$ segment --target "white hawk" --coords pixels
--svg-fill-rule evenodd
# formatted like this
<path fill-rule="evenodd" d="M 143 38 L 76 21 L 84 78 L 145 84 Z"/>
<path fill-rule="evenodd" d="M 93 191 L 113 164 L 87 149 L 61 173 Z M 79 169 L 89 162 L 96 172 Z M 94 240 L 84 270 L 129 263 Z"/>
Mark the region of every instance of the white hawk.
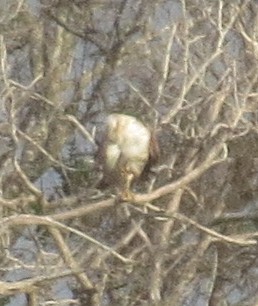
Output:
<path fill-rule="evenodd" d="M 142 173 L 149 170 L 152 165 L 156 162 L 159 156 L 159 147 L 155 135 L 142 123 L 134 117 L 132 116 L 121 114 L 110 114 L 107 118 L 104 135 L 98 155 L 98 158 L 103 166 L 103 178 L 99 185 L 99 186 L 110 185 L 114 185 L 120 189 L 122 200 L 133 200 L 133 195 L 131 191 L 131 184 L 135 179 L 140 177 Z"/>

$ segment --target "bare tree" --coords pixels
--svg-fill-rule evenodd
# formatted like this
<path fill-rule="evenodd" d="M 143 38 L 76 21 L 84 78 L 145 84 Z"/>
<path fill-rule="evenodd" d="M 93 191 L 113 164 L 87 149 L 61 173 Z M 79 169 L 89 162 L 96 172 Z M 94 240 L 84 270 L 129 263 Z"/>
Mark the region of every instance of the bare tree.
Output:
<path fill-rule="evenodd" d="M 0 16 L 1 92 L 0 125 L 1 212 L 0 235 L 0 304 L 41 305 L 255 305 L 257 298 L 257 184 L 258 156 L 257 115 L 258 1 L 243 0 L 229 1 L 183 0 L 57 1 L 2 0 Z M 100 190 L 95 187 L 101 172 L 93 161 L 97 149 L 96 130 L 102 132 L 104 117 L 112 111 L 134 115 L 155 130 L 159 138 L 162 156 L 148 181 L 135 183 L 135 202 L 124 203 L 114 198 L 112 189 Z"/>

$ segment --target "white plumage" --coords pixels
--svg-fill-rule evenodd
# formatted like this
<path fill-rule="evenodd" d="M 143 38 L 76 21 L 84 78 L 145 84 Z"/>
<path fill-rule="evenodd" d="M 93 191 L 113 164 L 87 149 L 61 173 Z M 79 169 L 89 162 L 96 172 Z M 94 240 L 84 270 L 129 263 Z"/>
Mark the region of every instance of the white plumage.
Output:
<path fill-rule="evenodd" d="M 112 114 L 108 116 L 106 124 L 105 136 L 101 148 L 99 155 L 101 161 L 103 165 L 104 175 L 102 182 L 109 185 L 113 184 L 121 189 L 122 193 L 122 198 L 127 199 L 132 199 L 132 195 L 130 192 L 130 187 L 133 180 L 140 176 L 146 166 L 157 158 L 159 153 L 159 149 L 155 138 L 149 129 L 134 117 L 121 114 Z"/>

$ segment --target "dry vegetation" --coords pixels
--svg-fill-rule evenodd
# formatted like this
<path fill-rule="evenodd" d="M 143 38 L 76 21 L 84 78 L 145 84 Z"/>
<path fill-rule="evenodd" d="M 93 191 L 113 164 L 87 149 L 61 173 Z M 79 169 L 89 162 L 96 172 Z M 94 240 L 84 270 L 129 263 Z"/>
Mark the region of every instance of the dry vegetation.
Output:
<path fill-rule="evenodd" d="M 16 301 L 16 305 L 176 305 L 257 305 L 257 237 L 258 127 L 257 117 L 258 57 L 258 2 L 249 0 L 228 1 L 224 0 L 119 0 L 115 1 L 75 0 L 49 1 L 1 0 L 0 23 L 0 176 L 1 180 L 0 217 L 0 305 L 8 305 Z M 156 129 L 159 136 L 162 154 L 160 162 L 149 181 L 137 183 L 136 203 L 117 203 L 110 190 L 96 190 L 95 186 L 100 173 L 92 161 L 96 150 L 95 130 L 101 130 L 104 116 L 112 111 L 133 114 Z"/>

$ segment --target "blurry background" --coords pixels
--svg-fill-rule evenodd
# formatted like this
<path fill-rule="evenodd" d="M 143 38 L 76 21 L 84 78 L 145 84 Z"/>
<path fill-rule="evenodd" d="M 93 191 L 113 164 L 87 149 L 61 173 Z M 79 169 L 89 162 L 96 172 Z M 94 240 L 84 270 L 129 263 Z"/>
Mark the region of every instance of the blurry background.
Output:
<path fill-rule="evenodd" d="M 188 0 L 58 0 L 0 0 L 0 180 L 1 184 L 0 213 L 0 305 L 176 305 L 211 305 L 258 305 L 258 266 L 256 241 L 258 213 L 258 133 L 257 111 L 258 63 L 258 2 L 249 0 L 226 1 Z M 111 190 L 98 190 L 94 187 L 101 176 L 100 166 L 94 163 L 97 147 L 95 141 L 101 133 L 106 114 L 117 112 L 133 115 L 155 130 L 161 147 L 161 159 L 154 172 L 147 180 L 136 184 L 134 189 L 146 196 L 146 204 L 115 203 Z"/>

